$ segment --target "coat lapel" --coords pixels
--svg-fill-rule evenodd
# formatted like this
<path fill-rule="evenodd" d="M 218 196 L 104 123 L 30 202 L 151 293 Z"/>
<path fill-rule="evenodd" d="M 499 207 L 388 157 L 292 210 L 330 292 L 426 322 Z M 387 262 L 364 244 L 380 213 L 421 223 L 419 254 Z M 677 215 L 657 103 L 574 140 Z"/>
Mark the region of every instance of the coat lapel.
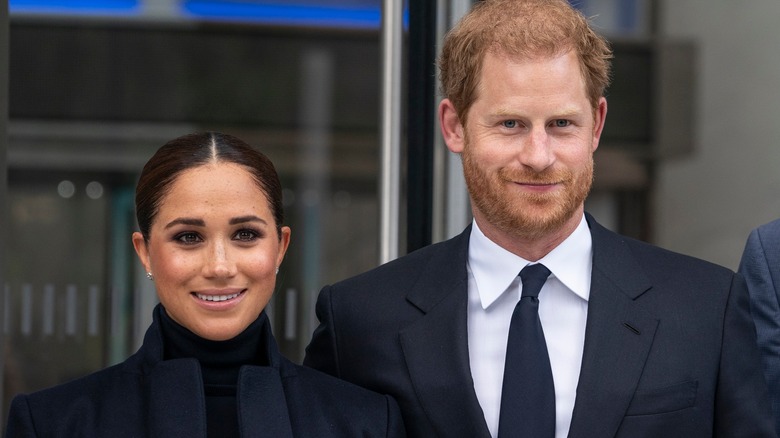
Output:
<path fill-rule="evenodd" d="M 141 368 L 147 375 L 145 382 L 145 393 L 149 403 L 149 437 L 178 437 L 206 438 L 207 434 L 205 397 L 200 365 L 195 358 L 162 360 L 162 340 L 158 323 L 155 319 L 144 340 L 145 355 L 142 359 Z M 292 437 L 291 424 L 280 373 L 280 360 L 278 348 L 270 332 L 270 324 L 265 320 L 266 351 L 271 367 L 243 366 L 239 373 L 237 398 L 239 414 L 239 426 L 242 437 L 254 437 L 269 436 L 283 438 Z"/>
<path fill-rule="evenodd" d="M 280 376 L 279 369 L 272 367 L 264 367 L 246 366 L 241 369 L 239 380 L 238 396 L 239 414 L 239 424 L 242 437 L 259 437 L 263 436 L 284 438 L 293 436 L 285 395 Z"/>
<path fill-rule="evenodd" d="M 636 261 L 626 246 L 623 238 L 603 228 L 588 215 L 588 219 L 593 239 L 593 269 L 582 365 L 569 437 L 611 436 L 615 435 L 636 389 L 653 340 L 658 323 L 657 317 L 646 311 L 636 299 L 652 287 L 642 268 Z"/>
<path fill-rule="evenodd" d="M 466 265 L 470 226 L 461 235 L 445 243 L 431 260 L 417 283 L 407 296 L 408 301 L 426 314 L 400 333 L 400 340 L 413 385 L 419 400 L 439 436 L 456 437 L 489 437 L 487 426 L 474 390 L 469 364 L 467 326 L 467 303 L 468 299 Z"/>
<path fill-rule="evenodd" d="M 146 381 L 146 392 L 149 398 L 149 412 L 150 436 L 159 437 L 175 436 L 200 437 L 205 438 L 207 434 L 206 423 L 206 411 L 203 386 L 200 374 L 200 367 L 195 359 L 176 359 L 158 362 L 151 370 Z M 192 382 L 192 384 L 181 384 L 181 382 Z"/>

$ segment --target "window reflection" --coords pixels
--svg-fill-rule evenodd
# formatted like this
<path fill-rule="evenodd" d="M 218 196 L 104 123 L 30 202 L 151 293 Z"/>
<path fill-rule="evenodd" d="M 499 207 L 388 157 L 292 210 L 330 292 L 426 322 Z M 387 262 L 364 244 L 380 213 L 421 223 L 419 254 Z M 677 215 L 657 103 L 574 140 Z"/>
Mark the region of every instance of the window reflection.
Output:
<path fill-rule="evenodd" d="M 133 192 L 138 171 L 156 149 L 168 140 L 190 131 L 215 130 L 232 133 L 261 149 L 276 163 L 285 191 L 286 223 L 292 227 L 292 245 L 280 272 L 278 288 L 269 309 L 282 353 L 299 361 L 316 322 L 312 306 L 320 286 L 368 269 L 376 265 L 378 230 L 378 32 L 374 29 L 268 27 L 245 23 L 184 23 L 179 21 L 65 20 L 28 14 L 11 18 L 9 122 L 9 212 L 6 285 L 2 296 L 5 315 L 5 407 L 13 395 L 56 384 L 123 360 L 138 347 L 157 297 L 136 260 L 129 237 L 134 229 Z"/>
<path fill-rule="evenodd" d="M 103 365 L 105 333 L 101 328 L 105 323 L 104 305 L 106 300 L 105 253 L 108 231 L 106 221 L 108 206 L 105 198 L 90 199 L 81 181 L 41 177 L 31 180 L 14 177 L 9 185 L 9 226 L 7 232 L 7 283 L 4 290 L 5 332 L 7 343 L 5 359 L 5 393 L 13 393 L 41 385 L 61 382 L 83 374 Z"/>

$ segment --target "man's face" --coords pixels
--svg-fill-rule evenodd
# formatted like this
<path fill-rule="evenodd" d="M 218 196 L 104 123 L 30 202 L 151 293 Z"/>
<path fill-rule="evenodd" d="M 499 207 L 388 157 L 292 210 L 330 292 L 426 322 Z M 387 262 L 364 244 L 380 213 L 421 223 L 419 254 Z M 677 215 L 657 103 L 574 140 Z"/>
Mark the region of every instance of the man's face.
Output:
<path fill-rule="evenodd" d="M 606 110 L 606 101 L 602 98 L 595 113 L 588 99 L 576 55 L 569 52 L 559 57 L 517 60 L 488 53 L 485 59 L 476 99 L 468 112 L 467 123 L 462 129 L 462 149 L 450 147 L 454 152 L 461 152 L 465 176 L 472 202 L 475 217 L 481 227 L 494 227 L 500 232 L 526 239 L 537 239 L 576 225 L 582 215 L 583 204 L 592 184 L 593 168 L 593 153 L 597 147 Z"/>

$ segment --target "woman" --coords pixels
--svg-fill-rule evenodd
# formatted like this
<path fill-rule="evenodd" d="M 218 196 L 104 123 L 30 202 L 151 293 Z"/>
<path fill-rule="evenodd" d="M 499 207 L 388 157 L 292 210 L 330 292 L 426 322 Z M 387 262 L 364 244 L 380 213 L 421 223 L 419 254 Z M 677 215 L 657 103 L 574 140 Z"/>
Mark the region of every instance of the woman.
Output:
<path fill-rule="evenodd" d="M 290 241 L 290 229 L 283 224 L 280 180 L 271 161 L 236 137 L 218 133 L 190 134 L 167 142 L 145 165 L 136 188 L 136 213 L 140 232 L 133 233 L 132 242 L 149 279 L 154 281 L 160 301 L 140 349 L 125 362 L 66 384 L 14 399 L 10 412 L 7 436 L 71 437 L 75 436 L 104 437 L 250 437 L 401 436 L 403 427 L 396 403 L 388 398 L 293 363 L 280 355 L 264 310 L 275 288 L 276 275 Z"/>

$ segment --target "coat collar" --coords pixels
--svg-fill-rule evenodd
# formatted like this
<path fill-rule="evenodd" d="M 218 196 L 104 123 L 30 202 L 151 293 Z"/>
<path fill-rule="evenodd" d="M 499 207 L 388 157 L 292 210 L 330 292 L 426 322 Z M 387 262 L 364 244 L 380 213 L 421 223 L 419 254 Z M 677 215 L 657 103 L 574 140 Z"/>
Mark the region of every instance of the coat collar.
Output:
<path fill-rule="evenodd" d="M 161 328 L 160 316 L 164 309 L 160 303 L 153 309 L 153 318 L 152 323 L 145 334 L 142 346 L 127 362 L 131 367 L 139 368 L 143 374 L 149 374 L 152 368 L 158 365 L 164 358 L 164 340 Z M 294 367 L 284 366 L 285 361 L 279 351 L 278 346 L 272 333 L 270 323 L 267 317 L 261 315 L 261 320 L 263 325 L 262 332 L 263 339 L 259 343 L 263 354 L 272 368 L 279 370 L 282 374 L 287 375 L 295 372 Z"/>
<path fill-rule="evenodd" d="M 191 358 L 163 360 L 163 338 L 156 314 L 153 321 L 145 336 L 143 345 L 135 355 L 126 362 L 129 372 L 140 372 L 149 409 L 147 414 L 150 436 L 173 436 L 206 437 L 206 406 L 200 366 L 197 360 Z M 269 326 L 262 332 L 266 335 L 264 341 L 267 347 L 271 366 L 265 367 L 247 365 L 242 367 L 239 375 L 238 386 L 239 425 L 242 437 L 268 436 L 291 437 L 292 432 L 282 380 L 295 374 L 294 367 L 281 357 Z"/>

